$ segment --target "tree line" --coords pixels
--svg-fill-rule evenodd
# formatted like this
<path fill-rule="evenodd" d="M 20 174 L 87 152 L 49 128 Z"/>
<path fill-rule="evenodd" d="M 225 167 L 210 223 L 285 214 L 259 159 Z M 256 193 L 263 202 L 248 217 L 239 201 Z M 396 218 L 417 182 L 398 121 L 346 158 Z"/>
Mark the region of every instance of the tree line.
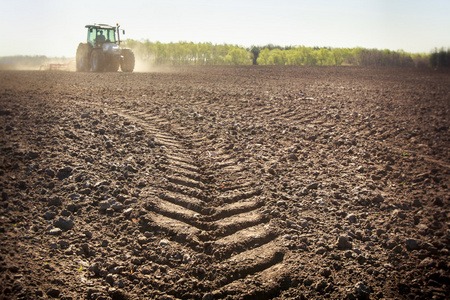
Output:
<path fill-rule="evenodd" d="M 338 48 L 322 47 L 288 46 L 284 47 L 270 44 L 263 46 L 253 46 L 248 49 L 237 45 L 187 42 L 168 43 L 152 42 L 148 40 L 138 41 L 129 39 L 124 41 L 124 45 L 133 49 L 137 57 L 145 63 L 151 65 L 287 65 L 320 66 L 340 66 L 344 65 L 361 66 L 379 66 L 428 67 L 439 68 L 450 67 L 450 48 L 444 48 L 436 49 L 428 54 L 417 54 L 397 51 L 359 48 Z M 37 67 L 55 59 L 40 55 L 41 56 L 16 56 L 0 57 L 0 69 L 6 69 L 16 65 Z M 75 59 L 74 58 L 62 58 L 56 59 L 65 62 Z"/>
<path fill-rule="evenodd" d="M 224 44 L 200 43 L 186 42 L 168 43 L 152 42 L 148 40 L 138 41 L 129 39 L 123 42 L 125 46 L 132 48 L 135 55 L 145 62 L 158 65 L 252 65 L 251 53 L 246 49 L 236 45 Z"/>
<path fill-rule="evenodd" d="M 278 65 L 328 66 L 350 65 L 355 66 L 387 66 L 416 67 L 448 67 L 450 61 L 449 50 L 441 49 L 429 54 L 409 53 L 401 50 L 397 51 L 388 50 L 368 49 L 359 47 L 353 48 L 312 47 L 300 46 L 279 46 L 270 44 L 263 46 L 253 46 L 248 49 L 237 45 L 187 42 L 168 43 L 152 42 L 148 40 L 138 41 L 129 39 L 125 41 L 125 45 L 133 49 L 136 55 L 146 63 L 160 65 Z"/>
<path fill-rule="evenodd" d="M 445 49 L 443 48 L 439 49 L 438 51 L 437 47 L 432 54 L 431 52 L 430 59 L 430 64 L 431 66 L 436 68 L 443 67 L 450 67 L 450 48 Z"/>

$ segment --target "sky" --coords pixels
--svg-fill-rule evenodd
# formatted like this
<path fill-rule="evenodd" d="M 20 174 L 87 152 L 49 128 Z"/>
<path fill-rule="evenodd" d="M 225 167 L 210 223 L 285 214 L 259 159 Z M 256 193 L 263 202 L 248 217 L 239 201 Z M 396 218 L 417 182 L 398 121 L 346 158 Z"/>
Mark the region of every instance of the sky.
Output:
<path fill-rule="evenodd" d="M 165 43 L 182 41 L 195 42 L 210 42 L 214 44 L 233 44 L 244 46 L 274 44 L 284 46 L 357 47 L 398 50 L 416 53 L 429 53 L 435 48 L 450 47 L 450 0 L 444 0 L 258 0 L 109 0 L 105 1 L 69 0 L 0 0 L 0 23 L 2 30 L 0 42 L 0 56 L 25 55 L 45 55 L 51 57 L 74 57 L 78 43 L 87 41 L 85 25 L 94 23 L 121 24 L 121 28 L 126 30 L 125 38 Z"/>

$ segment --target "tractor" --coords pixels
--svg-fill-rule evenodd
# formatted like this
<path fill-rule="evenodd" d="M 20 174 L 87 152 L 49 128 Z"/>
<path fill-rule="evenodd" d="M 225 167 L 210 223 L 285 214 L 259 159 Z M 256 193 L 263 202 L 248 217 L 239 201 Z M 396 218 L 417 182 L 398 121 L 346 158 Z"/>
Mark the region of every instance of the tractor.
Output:
<path fill-rule="evenodd" d="M 112 26 L 104 24 L 96 24 L 92 25 L 86 25 L 87 31 L 87 43 L 79 43 L 76 54 L 76 70 L 79 72 L 86 72 L 90 71 L 97 72 L 101 72 L 105 71 L 110 72 L 117 72 L 120 67 L 123 72 L 133 72 L 135 65 L 135 57 L 130 48 L 124 48 L 120 47 L 120 40 L 119 29 L 120 25 Z M 124 29 L 121 33 L 125 34 Z"/>

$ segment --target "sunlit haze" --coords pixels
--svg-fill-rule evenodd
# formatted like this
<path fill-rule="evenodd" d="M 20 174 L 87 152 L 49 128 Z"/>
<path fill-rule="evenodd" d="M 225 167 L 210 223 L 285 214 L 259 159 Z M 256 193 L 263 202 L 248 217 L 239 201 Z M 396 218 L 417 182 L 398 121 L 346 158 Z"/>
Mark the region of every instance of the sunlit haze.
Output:
<path fill-rule="evenodd" d="M 411 0 L 343 0 L 339 1 L 323 0 L 316 1 L 290 0 L 248 0 L 244 1 L 238 0 L 197 0 L 119 1 L 115 0 L 105 1 L 17 0 L 11 1 L 3 0 L 0 9 L 0 22 L 2 30 L 2 37 L 0 45 L 0 56 L 23 55 L 37 55 L 74 57 L 78 43 L 86 40 L 86 24 L 99 23 L 114 24 L 119 22 L 126 31 L 124 38 L 140 40 L 147 39 L 165 43 L 183 41 L 236 44 L 242 46 L 274 44 L 283 46 L 294 45 L 338 47 L 357 47 L 398 50 L 417 53 L 421 52 L 428 53 L 436 47 L 450 47 L 450 0 L 431 0 L 427 1 Z"/>

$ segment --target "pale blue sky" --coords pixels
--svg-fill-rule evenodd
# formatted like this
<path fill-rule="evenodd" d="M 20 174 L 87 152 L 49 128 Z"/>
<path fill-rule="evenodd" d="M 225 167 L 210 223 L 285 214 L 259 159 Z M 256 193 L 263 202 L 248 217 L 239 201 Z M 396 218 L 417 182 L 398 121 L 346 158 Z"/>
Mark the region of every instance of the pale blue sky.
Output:
<path fill-rule="evenodd" d="M 151 41 L 170 42 L 186 41 L 237 44 L 243 46 L 274 44 L 285 46 L 293 45 L 344 47 L 360 47 L 397 50 L 402 49 L 409 52 L 430 52 L 435 47 L 450 47 L 450 0 L 341 0 L 337 1 L 325 0 L 245 0 L 115 0 L 97 1 L 75 0 L 0 0 L 0 23 L 1 27 L 0 56 L 19 55 L 40 55 L 73 57 L 79 42 L 87 40 L 84 25 L 94 23 L 114 24 L 119 22 L 126 31 L 125 38 L 139 39 L 147 39 Z"/>

